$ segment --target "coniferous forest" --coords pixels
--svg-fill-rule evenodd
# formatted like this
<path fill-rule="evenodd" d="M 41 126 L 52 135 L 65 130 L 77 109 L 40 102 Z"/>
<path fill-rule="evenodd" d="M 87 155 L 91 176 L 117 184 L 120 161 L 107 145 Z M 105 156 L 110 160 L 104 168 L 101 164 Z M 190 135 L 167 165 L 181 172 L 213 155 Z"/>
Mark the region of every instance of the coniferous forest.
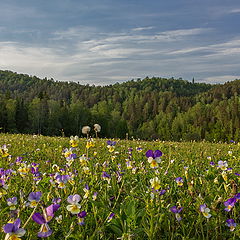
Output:
<path fill-rule="evenodd" d="M 62 82 L 51 79 L 42 79 L 24 74 L 19 74 L 9 71 L 0 71 L 0 132 L 39 134 L 53 136 L 60 136 L 81 135 L 81 128 L 86 125 L 91 126 L 96 123 L 100 124 L 102 128 L 100 137 L 114 137 L 125 138 L 126 136 L 143 139 L 155 139 L 179 141 L 183 140 L 232 141 L 238 141 L 240 137 L 240 79 L 222 84 L 213 85 L 202 83 L 196 83 L 174 78 L 168 79 L 155 77 L 135 80 L 106 86 L 93 86 L 70 82 Z"/>

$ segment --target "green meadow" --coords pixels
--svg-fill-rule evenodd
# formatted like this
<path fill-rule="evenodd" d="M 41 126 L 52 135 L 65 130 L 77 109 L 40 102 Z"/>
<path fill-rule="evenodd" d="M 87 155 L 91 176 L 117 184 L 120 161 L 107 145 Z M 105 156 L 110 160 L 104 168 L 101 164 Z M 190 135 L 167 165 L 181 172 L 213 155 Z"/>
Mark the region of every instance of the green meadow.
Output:
<path fill-rule="evenodd" d="M 47 137 L 39 135 L 0 134 L 0 239 L 10 240 L 25 239 L 31 240 L 44 238 L 49 239 L 189 239 L 240 239 L 240 234 L 240 145 L 233 141 L 229 143 L 151 141 L 70 137 L 72 138 L 54 137 Z"/>

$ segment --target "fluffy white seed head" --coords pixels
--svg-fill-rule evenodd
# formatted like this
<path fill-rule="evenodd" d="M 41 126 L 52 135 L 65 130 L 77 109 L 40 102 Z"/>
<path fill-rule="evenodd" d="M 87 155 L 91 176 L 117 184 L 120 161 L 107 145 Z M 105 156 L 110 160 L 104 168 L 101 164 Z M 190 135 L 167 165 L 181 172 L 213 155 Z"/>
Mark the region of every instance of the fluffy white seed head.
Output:
<path fill-rule="evenodd" d="M 94 131 L 99 132 L 101 131 L 101 126 L 98 124 L 94 124 Z"/>
<path fill-rule="evenodd" d="M 84 126 L 82 129 L 82 133 L 84 134 L 88 134 L 90 132 L 91 128 L 88 126 Z"/>

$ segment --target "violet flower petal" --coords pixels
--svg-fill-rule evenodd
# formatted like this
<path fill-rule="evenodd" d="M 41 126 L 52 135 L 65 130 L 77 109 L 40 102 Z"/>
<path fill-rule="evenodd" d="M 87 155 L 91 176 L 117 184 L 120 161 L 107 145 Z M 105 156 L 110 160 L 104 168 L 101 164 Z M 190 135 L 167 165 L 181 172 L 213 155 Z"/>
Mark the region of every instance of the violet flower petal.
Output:
<path fill-rule="evenodd" d="M 153 151 L 152 150 L 148 150 L 145 155 L 146 155 L 147 158 L 152 157 L 154 157 Z"/>
<path fill-rule="evenodd" d="M 44 217 L 39 213 L 34 213 L 32 217 L 32 218 L 35 222 L 39 224 L 43 224 L 47 222 L 46 221 Z"/>
<path fill-rule="evenodd" d="M 160 150 L 156 150 L 153 155 L 155 157 L 153 158 L 161 157 L 162 156 L 162 152 Z"/>

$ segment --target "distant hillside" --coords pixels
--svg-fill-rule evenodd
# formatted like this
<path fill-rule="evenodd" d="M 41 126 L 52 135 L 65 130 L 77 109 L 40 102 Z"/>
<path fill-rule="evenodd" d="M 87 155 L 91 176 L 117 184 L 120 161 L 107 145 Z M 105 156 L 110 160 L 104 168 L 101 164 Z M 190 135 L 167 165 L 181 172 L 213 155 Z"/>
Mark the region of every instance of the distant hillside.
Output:
<path fill-rule="evenodd" d="M 0 126 L 4 132 L 38 133 L 46 135 L 61 135 L 63 130 L 66 135 L 80 135 L 82 126 L 98 123 L 102 126 L 101 137 L 125 137 L 127 133 L 131 136 L 147 139 L 156 138 L 167 140 L 195 140 L 206 139 L 212 141 L 239 139 L 240 115 L 239 103 L 240 95 L 240 79 L 221 85 L 213 85 L 201 83 L 192 83 L 182 79 L 149 78 L 134 80 L 123 83 L 106 86 L 92 86 L 69 82 L 61 82 L 50 79 L 42 79 L 24 74 L 19 74 L 8 71 L 0 71 Z"/>

